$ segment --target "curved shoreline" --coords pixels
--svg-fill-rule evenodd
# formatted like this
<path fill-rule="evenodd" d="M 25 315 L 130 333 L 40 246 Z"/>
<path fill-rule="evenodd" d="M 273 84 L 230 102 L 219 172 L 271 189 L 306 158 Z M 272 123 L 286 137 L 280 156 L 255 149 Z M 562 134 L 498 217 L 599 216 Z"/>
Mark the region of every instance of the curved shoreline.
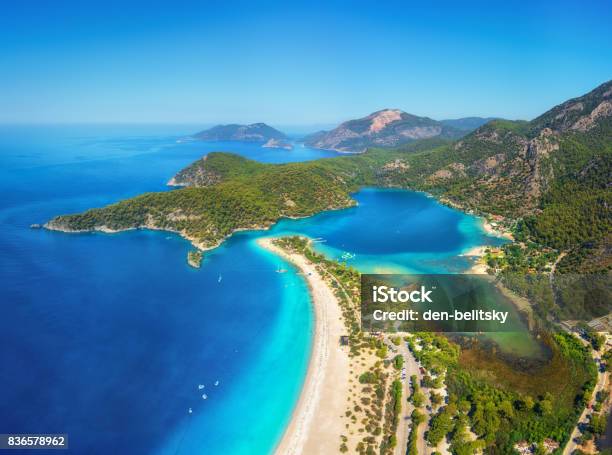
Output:
<path fill-rule="evenodd" d="M 296 405 L 293 410 L 290 421 L 274 451 L 276 455 L 323 453 L 337 453 L 340 443 L 340 436 L 344 429 L 341 417 L 345 410 L 348 395 L 349 379 L 349 355 L 339 346 L 339 338 L 345 331 L 341 310 L 337 300 L 329 286 L 317 271 L 314 265 L 301 255 L 290 253 L 273 244 L 271 238 L 261 238 L 257 240 L 259 246 L 279 256 L 295 265 L 305 277 L 309 287 L 315 324 L 311 350 L 306 376 Z"/>

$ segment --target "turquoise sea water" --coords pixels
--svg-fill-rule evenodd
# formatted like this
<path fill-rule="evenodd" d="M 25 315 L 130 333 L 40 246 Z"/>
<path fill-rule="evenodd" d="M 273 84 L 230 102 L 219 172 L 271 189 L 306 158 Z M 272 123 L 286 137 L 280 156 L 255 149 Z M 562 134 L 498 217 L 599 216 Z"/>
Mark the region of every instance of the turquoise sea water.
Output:
<path fill-rule="evenodd" d="M 316 248 L 334 258 L 344 258 L 363 271 L 390 271 L 449 272 L 465 270 L 471 263 L 459 253 L 477 244 L 499 242 L 485 235 L 477 219 L 445 207 L 422 194 L 404 191 L 365 189 L 355 195 L 359 207 L 321 214 L 303 220 L 282 220 L 269 231 L 238 233 L 217 249 L 206 254 L 201 270 L 188 268 L 185 257 L 190 245 L 178 236 L 160 232 L 134 231 L 118 234 L 68 234 L 29 229 L 30 223 L 41 223 L 56 215 L 99 206 L 147 191 L 168 191 L 165 182 L 178 170 L 211 150 L 227 150 L 266 162 L 298 161 L 336 155 L 299 146 L 293 151 L 263 149 L 255 144 L 176 143 L 176 139 L 197 129 L 185 127 L 4 127 L 0 127 L 0 294 L 0 431 L 4 433 L 68 433 L 74 453 L 264 454 L 272 450 L 290 416 L 306 371 L 313 325 L 306 284 L 289 265 L 255 245 L 258 236 L 298 233 L 321 239 Z M 290 270 L 284 274 L 273 273 L 279 265 Z"/>

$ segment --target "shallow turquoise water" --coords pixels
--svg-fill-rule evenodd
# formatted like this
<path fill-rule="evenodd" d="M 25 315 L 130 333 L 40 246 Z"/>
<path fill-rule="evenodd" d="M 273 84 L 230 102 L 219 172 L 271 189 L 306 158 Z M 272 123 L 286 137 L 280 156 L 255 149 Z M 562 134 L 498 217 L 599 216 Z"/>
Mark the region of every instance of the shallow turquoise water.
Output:
<path fill-rule="evenodd" d="M 43 222 L 53 216 L 99 206 L 147 191 L 166 191 L 165 182 L 178 170 L 218 146 L 258 160 L 277 162 L 318 158 L 335 154 L 305 148 L 292 152 L 262 148 L 253 144 L 176 144 L 176 138 L 193 131 L 184 127 L 168 127 L 162 132 L 144 127 L 0 128 L 0 280 L 0 361 L 11 368 L 0 368 L 0 426 L 8 432 L 66 432 L 76 453 L 160 453 L 263 454 L 272 450 L 290 416 L 304 377 L 310 348 L 312 317 L 305 283 L 287 263 L 256 247 L 256 237 L 297 233 L 321 240 L 316 248 L 336 259 L 350 252 L 348 261 L 363 271 L 455 272 L 467 269 L 471 262 L 457 254 L 477 244 L 497 242 L 484 234 L 478 220 L 441 205 L 422 194 L 404 191 L 366 189 L 354 195 L 360 206 L 299 220 L 282 220 L 269 231 L 239 233 L 206 256 L 201 270 L 190 269 L 184 260 L 190 244 L 176 236 L 158 232 L 135 231 L 112 235 L 98 234 L 73 235 L 29 229 L 29 224 Z M 287 274 L 273 273 L 279 265 L 290 270 Z"/>
<path fill-rule="evenodd" d="M 487 235 L 478 219 L 443 205 L 422 193 L 393 189 L 366 188 L 354 195 L 359 206 L 341 210 L 322 213 L 309 218 L 297 220 L 282 220 L 270 230 L 270 235 L 302 234 L 316 239 L 315 248 L 331 258 L 347 262 L 363 272 L 430 273 L 451 273 L 464 271 L 472 265 L 471 260 L 460 254 L 475 246 L 485 244 L 497 245 L 503 243 L 500 239 Z"/>

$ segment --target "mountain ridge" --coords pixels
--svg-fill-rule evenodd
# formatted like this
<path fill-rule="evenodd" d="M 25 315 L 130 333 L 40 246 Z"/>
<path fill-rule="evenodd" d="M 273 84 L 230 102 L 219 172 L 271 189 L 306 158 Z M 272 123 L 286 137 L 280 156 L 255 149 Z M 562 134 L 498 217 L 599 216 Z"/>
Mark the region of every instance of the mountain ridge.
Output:
<path fill-rule="evenodd" d="M 399 109 L 391 109 L 387 108 L 372 113 L 368 116 L 343 122 L 337 127 L 329 131 L 320 131 L 307 136 L 303 140 L 305 145 L 316 148 L 348 153 L 364 153 L 368 147 L 376 146 L 383 147 L 396 147 L 417 140 L 435 137 L 456 138 L 462 135 L 459 130 L 427 117 L 421 117 L 407 113 Z"/>

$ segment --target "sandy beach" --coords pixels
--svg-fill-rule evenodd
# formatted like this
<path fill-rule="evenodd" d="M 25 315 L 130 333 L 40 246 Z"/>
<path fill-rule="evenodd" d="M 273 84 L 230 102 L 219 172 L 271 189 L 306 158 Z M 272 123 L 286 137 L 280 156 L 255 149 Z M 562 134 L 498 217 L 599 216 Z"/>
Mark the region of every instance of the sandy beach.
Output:
<path fill-rule="evenodd" d="M 339 453 L 340 435 L 346 432 L 342 416 L 345 411 L 349 394 L 349 358 L 347 350 L 341 348 L 339 342 L 340 336 L 346 334 L 339 304 L 328 285 L 308 260 L 299 254 L 289 254 L 280 248 L 272 244 L 272 239 L 258 239 L 258 245 L 284 258 L 294 264 L 302 273 L 307 280 L 309 286 L 315 319 L 315 330 L 310 360 L 306 377 L 299 399 L 287 428 L 275 451 L 277 455 L 300 454 L 320 454 Z"/>
<path fill-rule="evenodd" d="M 474 259 L 474 263 L 470 269 L 465 273 L 472 274 L 486 274 L 488 267 L 484 261 L 485 251 L 489 246 L 484 245 L 472 248 L 459 255 L 462 256 L 469 257 Z"/>
<path fill-rule="evenodd" d="M 510 240 L 514 240 L 512 233 L 494 226 L 486 219 L 482 218 L 482 224 L 483 228 L 488 234 L 503 238 Z"/>
<path fill-rule="evenodd" d="M 492 247 L 489 245 L 481 245 L 472 248 L 459 255 L 461 256 L 473 258 L 474 263 L 466 273 L 471 274 L 487 274 L 488 267 L 484 260 L 485 250 Z M 501 229 L 497 226 L 493 226 L 487 219 L 481 218 L 483 230 L 491 235 L 501 238 L 504 238 L 510 240 L 514 240 L 512 234 L 505 230 Z"/>

